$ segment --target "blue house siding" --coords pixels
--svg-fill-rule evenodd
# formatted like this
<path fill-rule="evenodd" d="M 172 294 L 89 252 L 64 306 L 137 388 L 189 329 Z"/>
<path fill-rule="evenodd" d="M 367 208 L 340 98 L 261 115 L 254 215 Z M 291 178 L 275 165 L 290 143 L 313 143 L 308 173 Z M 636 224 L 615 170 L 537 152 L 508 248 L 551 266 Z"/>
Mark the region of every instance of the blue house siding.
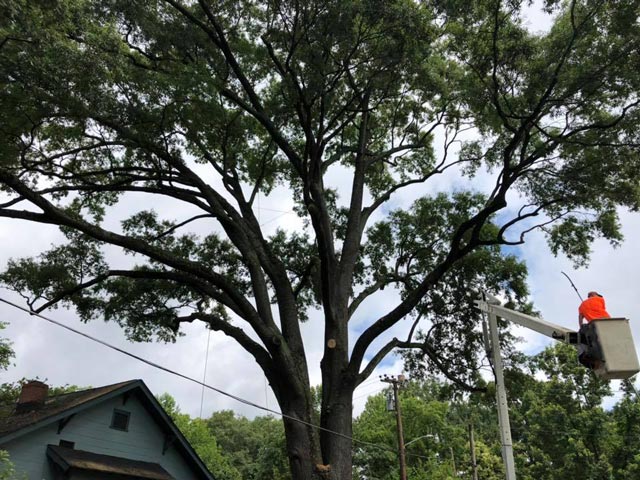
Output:
<path fill-rule="evenodd" d="M 11 460 L 15 465 L 18 472 L 26 474 L 29 480 L 55 480 L 46 455 L 47 444 L 59 445 L 60 439 L 75 443 L 74 449 L 159 464 L 176 479 L 187 480 L 199 478 L 185 460 L 182 454 L 173 447 L 168 448 L 164 455 L 165 434 L 160 426 L 136 395 L 126 394 L 107 399 L 98 404 L 76 413 L 58 434 L 58 421 L 10 441 L 0 447 L 9 452 Z M 130 412 L 128 431 L 120 431 L 110 427 L 114 409 Z"/>
<path fill-rule="evenodd" d="M 0 445 L 0 449 L 7 450 L 10 456 L 10 460 L 14 465 L 18 474 L 18 478 L 24 474 L 28 480 L 53 480 L 54 476 L 46 456 L 47 442 L 51 442 L 55 437 L 57 427 L 49 425 L 31 434 L 12 441 L 4 445 Z"/>

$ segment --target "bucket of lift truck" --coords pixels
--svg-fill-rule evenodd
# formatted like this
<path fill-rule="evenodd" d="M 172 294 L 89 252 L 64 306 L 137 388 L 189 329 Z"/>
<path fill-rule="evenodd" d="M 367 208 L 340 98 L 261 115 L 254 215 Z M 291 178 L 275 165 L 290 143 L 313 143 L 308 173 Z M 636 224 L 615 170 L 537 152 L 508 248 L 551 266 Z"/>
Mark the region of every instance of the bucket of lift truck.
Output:
<path fill-rule="evenodd" d="M 585 353 L 593 360 L 595 365 L 594 372 L 603 379 L 627 379 L 640 371 L 640 367 L 628 319 L 624 318 L 595 319 L 583 326 L 578 334 L 570 334 L 569 343 L 582 343 L 586 349 Z"/>

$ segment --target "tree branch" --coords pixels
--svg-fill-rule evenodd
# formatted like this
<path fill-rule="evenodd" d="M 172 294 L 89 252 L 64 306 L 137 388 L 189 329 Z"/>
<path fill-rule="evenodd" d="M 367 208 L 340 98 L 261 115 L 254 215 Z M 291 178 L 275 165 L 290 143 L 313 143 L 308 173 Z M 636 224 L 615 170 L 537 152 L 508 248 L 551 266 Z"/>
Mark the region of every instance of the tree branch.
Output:
<path fill-rule="evenodd" d="M 212 330 L 221 332 L 234 340 L 253 357 L 263 370 L 270 382 L 273 382 L 277 373 L 277 369 L 271 356 L 268 351 L 259 344 L 250 338 L 242 329 L 235 326 L 220 317 L 201 312 L 197 312 L 188 316 L 179 318 L 179 322 L 190 322 L 194 320 L 199 320 L 205 322 Z"/>
<path fill-rule="evenodd" d="M 437 354 L 430 345 L 426 343 L 410 342 L 397 342 L 397 348 L 404 348 L 421 349 L 445 376 L 445 377 L 464 390 L 469 392 L 476 393 L 486 392 L 486 387 L 479 387 L 470 385 L 453 375 L 439 359 Z"/>
<path fill-rule="evenodd" d="M 173 226 L 165 231 L 159 234 L 152 239 L 157 240 L 165 236 L 170 234 L 176 230 L 196 220 L 204 218 L 216 218 L 209 214 L 198 215 L 193 217 Z"/>
<path fill-rule="evenodd" d="M 0 216 L 29 220 L 41 223 L 46 223 L 69 227 L 86 234 L 94 239 L 124 248 L 141 254 L 179 271 L 185 272 L 212 283 L 228 294 L 241 309 L 243 318 L 250 320 L 252 325 L 259 330 L 264 329 L 259 324 L 261 323 L 253 307 L 243 296 L 238 293 L 237 289 L 222 276 L 205 268 L 200 264 L 168 254 L 160 249 L 147 243 L 141 239 L 128 237 L 108 231 L 69 214 L 62 209 L 53 205 L 47 200 L 33 191 L 5 169 L 0 168 L 0 181 L 11 188 L 30 202 L 40 208 L 44 213 L 37 213 L 25 211 L 6 210 L 0 210 Z"/>

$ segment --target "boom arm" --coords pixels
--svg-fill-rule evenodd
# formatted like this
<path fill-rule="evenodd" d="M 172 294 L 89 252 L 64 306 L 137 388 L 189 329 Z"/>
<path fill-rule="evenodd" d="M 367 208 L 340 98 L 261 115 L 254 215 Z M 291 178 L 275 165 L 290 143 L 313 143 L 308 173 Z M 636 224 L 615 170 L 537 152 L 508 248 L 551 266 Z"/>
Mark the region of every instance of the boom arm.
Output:
<path fill-rule="evenodd" d="M 474 302 L 479 310 L 492 314 L 520 325 L 559 341 L 569 342 L 570 334 L 576 334 L 576 331 L 563 327 L 529 315 L 525 314 L 482 300 L 477 300 Z"/>

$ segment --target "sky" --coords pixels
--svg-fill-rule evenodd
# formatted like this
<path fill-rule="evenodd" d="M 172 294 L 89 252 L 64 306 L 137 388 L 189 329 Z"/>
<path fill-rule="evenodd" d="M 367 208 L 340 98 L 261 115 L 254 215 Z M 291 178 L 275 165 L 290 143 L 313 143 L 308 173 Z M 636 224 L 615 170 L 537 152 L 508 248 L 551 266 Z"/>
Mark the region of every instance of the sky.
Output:
<path fill-rule="evenodd" d="M 210 391 L 203 391 L 200 386 L 155 369 L 0 302 L 0 320 L 9 323 L 0 334 L 12 340 L 15 354 L 14 365 L 6 372 L 0 372 L 0 382 L 16 381 L 22 378 L 38 378 L 52 385 L 100 386 L 132 379 L 143 379 L 154 394 L 170 393 L 184 412 L 194 416 L 208 416 L 214 411 L 227 409 L 252 418 L 265 412 Z M 616 250 L 605 242 L 596 241 L 591 262 L 586 268 L 575 269 L 566 258 L 552 256 L 542 235 L 532 235 L 518 254 L 528 263 L 531 300 L 546 320 L 568 327 L 577 328 L 578 297 L 560 271 L 568 272 L 584 296 L 588 290 L 596 290 L 604 295 L 611 315 L 630 318 L 637 349 L 640 338 L 640 314 L 636 314 L 637 286 L 640 282 L 640 214 L 621 211 L 625 242 Z M 118 325 L 96 321 L 82 324 L 73 311 L 58 309 L 43 313 L 47 316 L 154 362 L 271 409 L 279 409 L 260 369 L 251 357 L 222 334 L 207 331 L 201 323 L 186 324 L 183 329 L 184 335 L 172 344 L 152 343 L 142 344 L 128 342 Z M 8 259 L 36 255 L 62 239 L 56 228 L 0 218 L 0 269 L 4 268 Z M 278 227 L 290 230 L 300 228 L 300 220 L 290 212 L 292 202 L 287 191 L 277 190 L 272 196 L 260 200 L 259 218 L 265 229 L 273 231 Z M 302 328 L 308 351 L 311 381 L 318 385 L 323 333 L 319 315 L 316 311 Z M 381 391 L 385 385 L 379 381 L 378 375 L 402 373 L 402 362 L 391 355 L 355 393 L 354 415 L 362 411 L 367 396 Z M 514 329 L 525 340 L 517 347 L 527 354 L 538 352 L 553 341 L 532 332 Z M 528 14 L 530 29 L 540 31 L 547 29 L 550 19 L 531 10 Z M 173 211 L 171 205 L 154 202 L 154 207 L 168 217 L 187 218 L 189 213 Z M 362 323 L 380 310 L 380 304 L 364 304 L 359 318 Z M 120 205 L 110 214 L 114 220 L 126 214 L 137 200 L 133 199 Z M 395 206 L 407 206 L 419 191 L 410 191 L 393 199 Z M 451 176 L 438 181 L 437 188 L 446 190 L 461 181 Z M 23 304 L 23 300 L 14 293 L 0 288 L 0 298 Z M 338 170 L 332 180 L 339 186 L 344 180 Z M 407 330 L 405 321 L 388 335 Z M 393 301 L 393 291 L 377 301 Z M 474 187 L 482 189 L 482 177 L 475 180 Z M 115 252 L 111 258 L 117 263 L 120 258 Z"/>

